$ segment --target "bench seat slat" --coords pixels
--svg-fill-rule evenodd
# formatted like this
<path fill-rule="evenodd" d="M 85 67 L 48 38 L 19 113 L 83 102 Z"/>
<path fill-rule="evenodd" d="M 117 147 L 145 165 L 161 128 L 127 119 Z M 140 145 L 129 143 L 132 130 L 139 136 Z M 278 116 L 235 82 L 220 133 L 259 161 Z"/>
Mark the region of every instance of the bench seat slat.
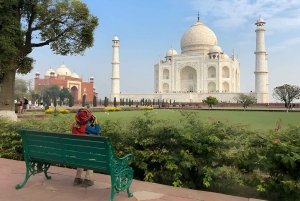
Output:
<path fill-rule="evenodd" d="M 63 155 L 64 151 L 62 149 L 49 147 L 40 146 L 32 145 L 28 145 L 28 149 L 30 153 L 31 152 L 36 153 L 34 152 L 48 153 L 52 154 L 61 155 L 59 156 Z"/>
<path fill-rule="evenodd" d="M 48 160 L 57 161 L 56 164 L 59 164 L 61 161 L 63 164 L 64 158 L 63 156 L 51 153 L 46 153 L 31 151 L 29 149 L 28 153 L 28 157 L 32 160 L 33 158 L 40 159 Z"/>
<path fill-rule="evenodd" d="M 60 143 L 61 141 L 59 137 L 49 136 L 43 136 L 28 134 L 26 134 L 27 141 L 28 140 L 32 140 L 44 142 L 49 142 Z"/>
<path fill-rule="evenodd" d="M 83 166 L 80 164 L 84 164 L 83 168 L 93 169 L 91 170 L 97 171 L 95 170 L 102 171 L 102 169 L 105 173 L 109 173 L 109 170 L 107 162 L 103 161 L 99 161 L 84 159 L 75 158 L 66 156 L 67 157 L 56 155 L 58 154 L 45 153 L 29 151 L 29 156 L 31 160 L 36 161 L 40 161 L 54 164 L 58 164 L 63 165 L 70 166 L 75 168 Z"/>
<path fill-rule="evenodd" d="M 97 153 L 85 152 L 86 153 L 82 152 L 72 151 L 61 149 L 52 148 L 40 146 L 35 146 L 29 145 L 28 148 L 29 152 L 29 156 L 35 156 L 37 152 L 38 153 L 42 153 L 59 156 L 62 157 L 76 158 L 85 160 L 85 159 L 90 160 L 101 161 L 105 161 L 107 164 L 109 159 L 107 155 L 101 155 Z"/>
<path fill-rule="evenodd" d="M 54 149 L 61 149 L 63 148 L 64 150 L 82 152 L 91 153 L 95 153 L 101 155 L 107 155 L 108 152 L 107 147 L 102 147 L 98 148 L 86 146 L 70 145 L 66 145 L 59 143 L 55 143 L 42 141 L 34 140 L 27 140 L 29 147 L 33 146 L 40 147 L 46 147 Z"/>
<path fill-rule="evenodd" d="M 66 137 L 62 138 L 52 136 L 42 135 L 31 134 L 27 134 L 26 136 L 27 140 L 34 140 L 44 142 L 52 142 L 64 144 L 68 144 L 72 145 L 74 144 L 84 146 L 97 147 L 95 148 L 103 147 L 105 146 L 103 141 L 95 141 L 95 138 L 92 137 L 87 139 L 86 136 L 82 136 L 70 135 L 71 136 L 78 137 L 81 139 L 77 139 L 65 138 Z M 86 137 L 84 138 L 82 137 Z"/>
<path fill-rule="evenodd" d="M 27 142 L 29 146 L 42 146 L 52 148 L 60 149 L 63 146 L 60 143 L 48 142 L 36 140 L 31 140 L 27 139 Z"/>
<path fill-rule="evenodd" d="M 81 159 L 86 159 L 93 160 L 91 159 L 98 161 L 104 161 L 108 163 L 109 160 L 107 155 L 101 155 L 94 153 L 86 153 L 73 151 L 69 151 L 65 150 L 65 156 L 73 157 Z"/>
<path fill-rule="evenodd" d="M 104 147 L 104 142 L 100 141 L 92 141 L 87 138 L 85 139 L 75 139 L 61 138 L 61 143 L 66 144 L 75 145 L 86 146 L 99 148 L 100 147 Z"/>
<path fill-rule="evenodd" d="M 106 155 L 107 155 L 108 152 L 107 147 L 108 146 L 96 147 L 98 148 L 94 147 L 83 146 L 73 145 L 64 145 L 64 149 L 67 150 L 71 151 L 86 152 L 96 152 L 97 154 Z"/>

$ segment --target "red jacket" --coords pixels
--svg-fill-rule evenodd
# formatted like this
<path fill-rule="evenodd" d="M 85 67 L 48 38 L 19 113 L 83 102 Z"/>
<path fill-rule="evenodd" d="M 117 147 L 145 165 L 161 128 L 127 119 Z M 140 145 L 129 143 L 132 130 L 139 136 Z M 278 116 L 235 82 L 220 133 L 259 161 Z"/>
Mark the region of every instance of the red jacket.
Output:
<path fill-rule="evenodd" d="M 78 128 L 76 122 L 74 122 L 72 126 L 72 133 L 75 134 L 87 134 L 85 133 L 87 124 L 83 125 L 79 125 L 81 126 Z"/>

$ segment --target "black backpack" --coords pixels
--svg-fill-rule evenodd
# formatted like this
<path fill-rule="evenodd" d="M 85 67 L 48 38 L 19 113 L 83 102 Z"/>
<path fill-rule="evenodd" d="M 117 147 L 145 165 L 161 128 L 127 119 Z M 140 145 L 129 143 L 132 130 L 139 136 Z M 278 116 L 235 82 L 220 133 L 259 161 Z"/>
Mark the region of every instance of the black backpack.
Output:
<path fill-rule="evenodd" d="M 28 99 L 24 99 L 24 104 L 28 104 Z"/>

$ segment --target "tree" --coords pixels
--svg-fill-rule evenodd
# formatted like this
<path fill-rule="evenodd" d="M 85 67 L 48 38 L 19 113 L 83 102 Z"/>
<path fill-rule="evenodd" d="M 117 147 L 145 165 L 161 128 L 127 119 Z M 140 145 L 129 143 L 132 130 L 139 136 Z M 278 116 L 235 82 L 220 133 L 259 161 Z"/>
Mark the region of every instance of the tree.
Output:
<path fill-rule="evenodd" d="M 294 99 L 299 99 L 300 97 L 300 87 L 299 87 L 295 85 L 291 85 L 285 84 L 281 86 L 279 86 L 274 88 L 273 93 L 273 97 L 277 100 L 283 101 L 285 104 L 286 109 L 287 107 L 287 113 L 289 108 L 290 110 L 291 106 L 291 102 L 292 103 Z"/>
<path fill-rule="evenodd" d="M 202 100 L 202 102 L 208 104 L 210 110 L 211 108 L 212 110 L 212 105 L 214 105 L 218 104 L 218 102 L 217 98 L 210 96 L 206 97 L 208 98 Z"/>
<path fill-rule="evenodd" d="M 28 92 L 27 81 L 23 79 L 18 78 L 17 77 L 15 81 L 14 94 L 14 99 L 16 99 L 21 98 L 21 99 L 25 96 L 29 98 L 30 99 L 28 96 L 29 95 Z"/>
<path fill-rule="evenodd" d="M 256 98 L 250 95 L 245 94 L 241 93 L 239 94 L 235 97 L 234 96 L 234 100 L 235 100 L 239 103 L 241 103 L 244 109 L 244 112 L 246 108 L 251 105 L 255 103 L 256 103 Z"/>
<path fill-rule="evenodd" d="M 94 94 L 93 99 L 93 107 L 97 107 L 97 98 Z"/>
<path fill-rule="evenodd" d="M 53 85 L 47 88 L 46 89 L 44 93 L 46 96 L 47 97 L 51 98 L 53 100 L 58 97 L 59 97 L 60 94 L 60 90 L 58 85 Z"/>
<path fill-rule="evenodd" d="M 74 106 L 74 98 L 72 94 L 70 92 L 69 99 L 69 107 L 70 107 Z"/>
<path fill-rule="evenodd" d="M 105 97 L 104 102 L 104 106 L 107 107 L 108 105 L 108 99 L 109 98 Z"/>
<path fill-rule="evenodd" d="M 86 103 L 86 94 L 83 95 L 82 103 L 82 107 L 85 107 Z"/>
<path fill-rule="evenodd" d="M 59 105 L 61 106 L 65 99 L 70 96 L 70 92 L 69 92 L 68 88 L 62 88 L 59 92 L 60 104 Z"/>
<path fill-rule="evenodd" d="M 116 97 L 114 97 L 114 107 L 116 107 L 117 106 Z"/>
<path fill-rule="evenodd" d="M 27 56 L 36 48 L 48 45 L 55 54 L 64 55 L 71 55 L 82 54 L 88 48 L 92 47 L 94 42 L 93 33 L 98 24 L 98 18 L 90 14 L 89 10 L 85 4 L 78 0 L 2 0 L 0 4 L 0 84 L 0 102 L 4 102 L 8 104 L 0 104 L 0 111 L 14 111 L 14 106 L 13 102 L 14 94 L 15 77 L 16 73 L 25 74 L 29 73 L 33 68 L 34 59 Z"/>
<path fill-rule="evenodd" d="M 31 96 L 32 103 L 33 103 L 41 97 L 41 95 L 39 91 L 33 90 L 28 91 L 30 92 Z"/>

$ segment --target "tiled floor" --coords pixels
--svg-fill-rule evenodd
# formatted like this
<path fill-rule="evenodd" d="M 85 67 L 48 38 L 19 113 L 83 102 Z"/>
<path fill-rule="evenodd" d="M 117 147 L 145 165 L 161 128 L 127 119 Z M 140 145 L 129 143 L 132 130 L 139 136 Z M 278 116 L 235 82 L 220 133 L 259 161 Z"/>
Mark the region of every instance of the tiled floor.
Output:
<path fill-rule="evenodd" d="M 93 174 L 93 180 L 95 181 L 95 185 L 91 187 L 85 188 L 81 186 L 74 186 L 72 185 L 74 178 L 75 170 L 66 168 L 50 167 L 49 174 L 52 178 L 51 180 L 47 180 L 44 176 L 44 174 L 40 174 L 30 177 L 27 183 L 22 189 L 16 190 L 15 185 L 23 182 L 25 175 L 25 162 L 5 159 L 0 158 L 0 200 L 11 201 L 109 201 L 110 195 L 110 176 L 98 174 Z M 120 194 L 116 195 L 114 201 L 251 201 L 258 201 L 258 200 L 232 196 L 222 194 L 179 188 L 134 180 L 130 189 L 134 196 L 128 199 L 126 192 L 121 192 Z"/>

